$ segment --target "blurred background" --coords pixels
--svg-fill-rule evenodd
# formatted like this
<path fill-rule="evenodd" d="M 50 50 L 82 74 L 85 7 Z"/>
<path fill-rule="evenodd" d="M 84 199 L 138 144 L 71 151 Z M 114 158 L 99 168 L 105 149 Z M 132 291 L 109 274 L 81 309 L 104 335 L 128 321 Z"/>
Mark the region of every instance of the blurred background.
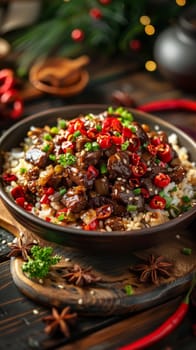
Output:
<path fill-rule="evenodd" d="M 113 93 L 116 88 L 115 81 L 120 77 L 126 76 L 130 79 L 122 84 L 118 81 L 118 85 L 124 94 L 124 104 L 131 105 L 147 102 L 147 92 L 142 90 L 144 85 L 140 78 L 135 85 L 133 74 L 138 71 L 148 73 L 148 77 L 152 77 L 161 81 L 163 91 L 167 90 L 169 83 L 174 88 L 173 97 L 180 96 L 176 89 L 190 93 L 189 97 L 195 98 L 196 84 L 196 0 L 67 0 L 0 0 L 0 87 L 3 93 L 10 73 L 1 70 L 10 69 L 15 80 L 11 85 L 19 95 L 10 94 L 4 98 L 0 97 L 0 123 L 8 121 L 10 106 L 21 98 L 24 109 L 14 113 L 16 119 L 32 112 L 28 109 L 30 100 L 36 112 L 35 99 L 51 97 L 54 105 L 83 102 L 88 103 L 92 102 L 107 103 L 112 102 Z M 106 98 L 105 91 L 101 90 L 100 85 L 113 81 L 112 87 L 108 86 L 110 98 Z M 160 87 L 151 84 L 151 97 L 156 98 L 155 93 Z M 135 93 L 138 85 L 140 90 L 140 97 Z M 93 92 L 90 97 L 89 91 Z M 70 100 L 74 95 L 75 99 Z"/>

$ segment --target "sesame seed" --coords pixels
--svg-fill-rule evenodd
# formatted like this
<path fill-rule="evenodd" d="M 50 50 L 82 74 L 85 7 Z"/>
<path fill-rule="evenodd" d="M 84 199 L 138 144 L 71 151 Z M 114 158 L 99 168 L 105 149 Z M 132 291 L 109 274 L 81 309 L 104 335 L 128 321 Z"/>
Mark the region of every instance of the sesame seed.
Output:
<path fill-rule="evenodd" d="M 81 298 L 79 299 L 78 300 L 78 304 L 81 305 L 83 304 L 83 299 Z"/>
<path fill-rule="evenodd" d="M 69 258 L 65 258 L 65 261 L 68 262 L 72 259 Z"/>
<path fill-rule="evenodd" d="M 60 284 L 56 286 L 60 289 L 64 289 L 64 286 Z"/>
<path fill-rule="evenodd" d="M 37 309 L 33 309 L 33 314 L 35 315 L 39 314 L 39 310 Z"/>

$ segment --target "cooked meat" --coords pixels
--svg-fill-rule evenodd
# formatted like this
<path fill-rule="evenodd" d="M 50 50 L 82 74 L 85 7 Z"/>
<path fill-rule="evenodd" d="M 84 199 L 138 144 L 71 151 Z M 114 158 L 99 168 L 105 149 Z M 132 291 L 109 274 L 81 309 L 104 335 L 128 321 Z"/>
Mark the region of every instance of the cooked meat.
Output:
<path fill-rule="evenodd" d="M 72 212 L 75 213 L 79 213 L 84 209 L 86 208 L 87 202 L 87 197 L 86 192 L 84 187 L 80 186 L 76 186 L 69 189 L 66 194 L 65 194 L 61 200 L 64 206 Z"/>
<path fill-rule="evenodd" d="M 101 177 L 100 177 L 96 179 L 95 180 L 95 190 L 99 195 L 106 196 L 109 194 L 109 181 L 107 177 L 105 176 Z"/>
<path fill-rule="evenodd" d="M 131 170 L 129 164 L 129 156 L 128 152 L 124 151 L 119 151 L 109 157 L 108 159 L 107 166 L 109 173 L 110 177 L 114 179 L 120 176 L 120 177 L 129 178 L 131 175 Z"/>
<path fill-rule="evenodd" d="M 184 177 L 185 177 L 186 173 L 185 169 L 181 166 L 177 166 L 175 167 L 168 173 L 171 179 L 171 181 L 173 181 L 177 183 L 183 182 L 182 181 Z"/>
<path fill-rule="evenodd" d="M 46 152 L 45 152 L 38 148 L 31 148 L 26 152 L 25 159 L 28 162 L 32 163 L 34 165 L 39 167 L 40 168 L 44 168 L 46 166 L 48 157 L 47 156 Z"/>

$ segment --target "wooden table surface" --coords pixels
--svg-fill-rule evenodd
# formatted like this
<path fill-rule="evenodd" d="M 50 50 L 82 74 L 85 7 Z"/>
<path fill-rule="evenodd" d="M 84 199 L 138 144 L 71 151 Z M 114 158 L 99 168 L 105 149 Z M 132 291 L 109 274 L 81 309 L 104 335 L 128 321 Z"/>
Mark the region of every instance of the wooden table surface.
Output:
<path fill-rule="evenodd" d="M 99 317 L 85 317 L 79 316 L 79 325 L 73 332 L 69 340 L 62 337 L 50 338 L 44 332 L 43 316 L 49 313 L 48 309 L 33 302 L 21 294 L 13 282 L 10 272 L 10 263 L 7 257 L 8 250 L 7 242 L 12 240 L 13 236 L 1 228 L 0 236 L 0 349 L 19 350 L 37 349 L 80 350 L 114 350 L 146 334 L 164 321 L 176 310 L 184 295 L 180 295 L 176 298 L 154 307 L 141 312 L 136 312 L 129 315 L 103 318 Z M 98 65 L 90 65 L 90 82 L 84 91 L 79 95 L 69 98 L 61 98 L 38 94 L 32 88 L 26 92 L 24 116 L 54 107 L 74 104 L 87 103 L 113 104 L 113 95 L 118 90 L 127 92 L 138 106 L 151 101 L 175 98 L 184 98 L 196 100 L 196 94 L 181 91 L 162 79 L 158 73 L 148 73 L 142 70 L 139 65 L 128 61 L 116 60 L 112 65 L 107 62 L 102 62 Z M 196 338 L 192 336 L 191 325 L 191 314 L 189 313 L 178 328 L 158 343 L 149 349 L 170 350 L 191 350 L 196 349 Z M 196 139 L 196 113 L 179 110 L 155 113 L 159 116 L 183 129 Z M 3 122 L 2 128 L 7 128 L 10 123 Z"/>

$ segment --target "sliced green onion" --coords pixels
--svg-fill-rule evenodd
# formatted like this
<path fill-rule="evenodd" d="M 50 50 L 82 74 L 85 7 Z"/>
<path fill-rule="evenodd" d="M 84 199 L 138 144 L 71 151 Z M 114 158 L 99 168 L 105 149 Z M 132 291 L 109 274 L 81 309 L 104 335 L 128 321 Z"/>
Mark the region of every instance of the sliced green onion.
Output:
<path fill-rule="evenodd" d="M 141 193 L 141 189 L 139 188 L 135 188 L 133 191 L 134 194 L 137 195 Z"/>
<path fill-rule="evenodd" d="M 100 166 L 100 172 L 102 175 L 106 173 L 107 173 L 107 165 L 104 163 L 103 162 Z"/>
<path fill-rule="evenodd" d="M 49 144 L 45 144 L 44 146 L 43 144 L 42 151 L 47 152 L 50 150 L 50 145 Z"/>
<path fill-rule="evenodd" d="M 59 130 L 59 128 L 55 126 L 51 128 L 50 131 L 52 134 L 58 134 Z"/>
<path fill-rule="evenodd" d="M 45 139 L 43 140 L 50 141 L 52 140 L 52 136 L 49 134 L 44 134 L 43 138 Z"/>
<path fill-rule="evenodd" d="M 95 151 L 99 150 L 100 148 L 99 144 L 95 141 L 93 142 L 92 143 L 92 150 Z"/>
<path fill-rule="evenodd" d="M 62 196 L 67 192 L 66 188 L 61 188 L 59 191 L 60 195 Z"/>
<path fill-rule="evenodd" d="M 55 161 L 56 160 L 56 156 L 53 154 L 49 154 L 49 159 L 53 161 Z"/>
<path fill-rule="evenodd" d="M 130 144 L 128 140 L 124 142 L 121 146 L 121 150 L 123 151 L 127 150 L 128 146 L 129 148 L 129 144 Z"/>
<path fill-rule="evenodd" d="M 77 140 L 75 139 L 81 135 L 81 134 L 82 133 L 78 130 L 74 132 L 73 137 L 74 141 Z"/>
<path fill-rule="evenodd" d="M 63 221 L 65 219 L 65 215 L 66 214 L 62 213 L 57 217 L 58 221 Z"/>
<path fill-rule="evenodd" d="M 185 247 L 182 249 L 182 253 L 185 255 L 191 255 L 192 253 L 192 249 L 190 248 Z"/>
<path fill-rule="evenodd" d="M 67 126 L 67 122 L 63 119 L 59 119 L 58 122 L 58 127 L 62 129 L 65 129 Z"/>
<path fill-rule="evenodd" d="M 127 211 L 129 212 L 136 211 L 137 210 L 137 206 L 135 205 L 128 204 L 127 207 Z"/>
<path fill-rule="evenodd" d="M 103 130 L 102 129 L 102 126 L 99 124 L 96 125 L 96 130 L 99 131 Z"/>

